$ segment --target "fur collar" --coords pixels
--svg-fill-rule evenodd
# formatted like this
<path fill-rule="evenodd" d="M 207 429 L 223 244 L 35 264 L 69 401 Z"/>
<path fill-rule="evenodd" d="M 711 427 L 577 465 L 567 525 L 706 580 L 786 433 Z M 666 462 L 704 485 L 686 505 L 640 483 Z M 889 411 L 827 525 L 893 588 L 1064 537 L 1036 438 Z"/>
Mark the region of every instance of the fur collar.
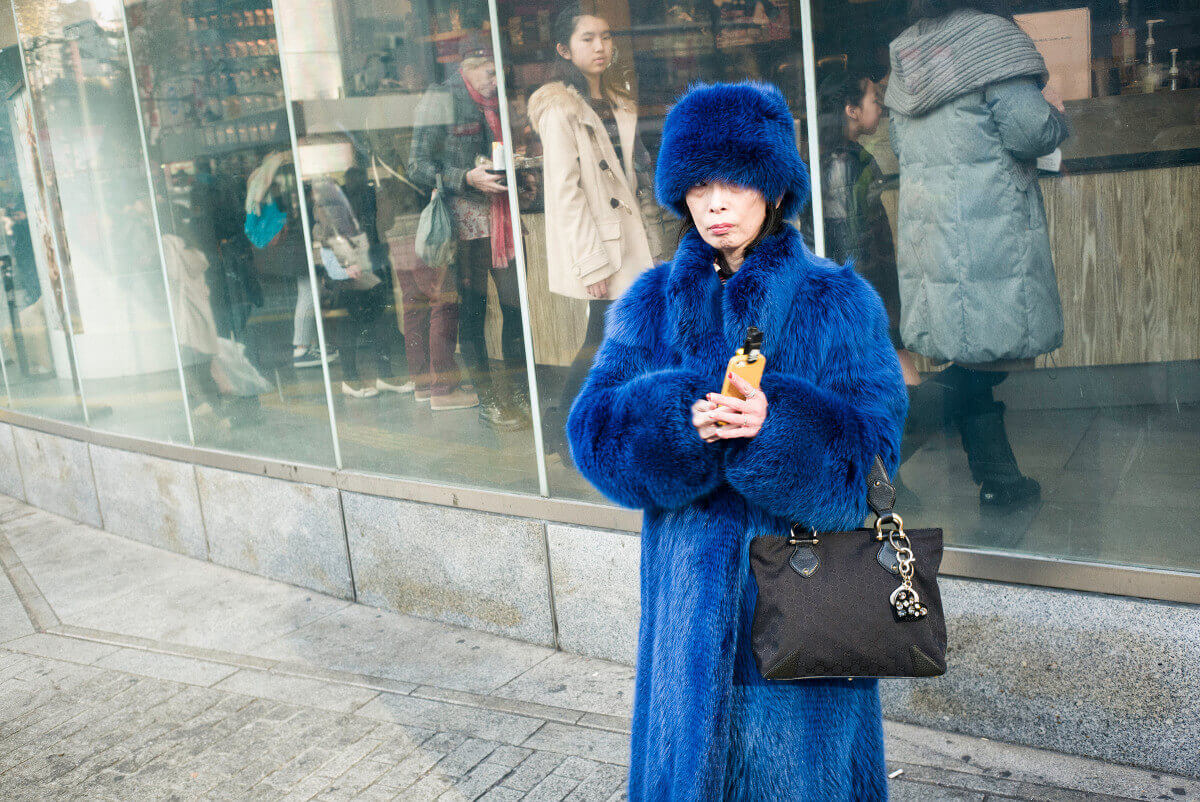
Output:
<path fill-rule="evenodd" d="M 571 120 L 600 129 L 604 127 L 599 117 L 577 89 L 560 81 L 552 81 L 537 89 L 530 97 L 528 103 L 528 117 L 535 130 L 540 133 L 543 115 L 552 107 L 560 107 Z M 613 95 L 609 96 L 616 109 L 636 115 L 636 107 L 627 99 Z"/>
<path fill-rule="evenodd" d="M 666 282 L 671 332 L 689 366 L 706 372 L 723 370 L 730 354 L 743 344 L 747 326 L 755 326 L 765 333 L 763 353 L 771 360 L 776 348 L 792 337 L 785 332 L 801 285 L 815 266 L 797 230 L 788 223 L 782 232 L 764 239 L 723 287 L 713 267 L 717 251 L 707 244 L 696 229 L 687 233 L 679 245 Z"/>

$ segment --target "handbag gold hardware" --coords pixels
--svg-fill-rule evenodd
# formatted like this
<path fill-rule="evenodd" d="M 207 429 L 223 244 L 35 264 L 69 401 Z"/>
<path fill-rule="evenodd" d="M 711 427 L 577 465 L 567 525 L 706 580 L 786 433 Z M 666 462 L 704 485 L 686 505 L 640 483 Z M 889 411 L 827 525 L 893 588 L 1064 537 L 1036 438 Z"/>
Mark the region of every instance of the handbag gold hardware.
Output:
<path fill-rule="evenodd" d="M 893 513 L 888 513 L 877 518 L 875 522 L 876 540 L 887 539 L 897 555 L 898 566 L 902 581 L 889 597 L 889 602 L 897 621 L 915 621 L 925 617 L 929 609 L 921 601 L 913 583 L 915 572 L 915 558 L 908 535 L 904 531 L 902 517 Z M 886 523 L 895 527 L 884 534 L 883 527 Z"/>

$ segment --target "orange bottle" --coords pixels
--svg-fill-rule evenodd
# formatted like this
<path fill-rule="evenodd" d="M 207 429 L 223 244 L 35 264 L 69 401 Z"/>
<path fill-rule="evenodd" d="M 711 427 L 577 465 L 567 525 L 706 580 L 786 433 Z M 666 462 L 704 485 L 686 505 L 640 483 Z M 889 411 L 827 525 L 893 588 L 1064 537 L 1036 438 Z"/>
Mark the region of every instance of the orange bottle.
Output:
<path fill-rule="evenodd" d="M 755 388 L 759 388 L 766 363 L 766 359 L 761 352 L 763 333 L 753 326 L 748 328 L 744 344 L 729 361 L 721 392 L 722 395 L 740 399 L 745 396 L 734 386 L 728 374 L 733 373 L 748 382 Z M 716 425 L 725 425 L 719 420 Z"/>

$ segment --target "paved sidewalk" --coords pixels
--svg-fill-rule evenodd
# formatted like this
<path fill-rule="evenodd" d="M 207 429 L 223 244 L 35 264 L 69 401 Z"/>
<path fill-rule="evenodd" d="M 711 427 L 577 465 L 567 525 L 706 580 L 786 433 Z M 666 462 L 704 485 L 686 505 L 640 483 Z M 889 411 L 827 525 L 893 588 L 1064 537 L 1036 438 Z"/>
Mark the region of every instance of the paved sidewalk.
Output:
<path fill-rule="evenodd" d="M 0 498 L 0 800 L 88 799 L 359 800 L 624 800 L 632 668 L 355 604 L 155 549 Z M 887 722 L 889 770 L 904 769 L 891 786 L 894 801 L 1187 799 L 1200 796 L 1200 782 L 1012 745 Z"/>

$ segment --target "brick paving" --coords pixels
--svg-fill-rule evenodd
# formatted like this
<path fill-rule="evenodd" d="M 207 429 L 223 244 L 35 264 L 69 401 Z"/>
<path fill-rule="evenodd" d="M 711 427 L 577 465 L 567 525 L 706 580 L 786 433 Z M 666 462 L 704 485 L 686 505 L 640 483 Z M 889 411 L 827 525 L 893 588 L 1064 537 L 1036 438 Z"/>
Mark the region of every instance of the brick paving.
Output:
<path fill-rule="evenodd" d="M 0 648 L 0 798 L 7 800 L 113 800 L 150 799 L 283 800 L 569 800 L 596 802 L 623 799 L 626 767 L 569 753 L 580 746 L 566 741 L 561 752 L 386 721 L 149 677 Z M 61 638 L 64 653 L 71 652 L 70 638 Z"/>

